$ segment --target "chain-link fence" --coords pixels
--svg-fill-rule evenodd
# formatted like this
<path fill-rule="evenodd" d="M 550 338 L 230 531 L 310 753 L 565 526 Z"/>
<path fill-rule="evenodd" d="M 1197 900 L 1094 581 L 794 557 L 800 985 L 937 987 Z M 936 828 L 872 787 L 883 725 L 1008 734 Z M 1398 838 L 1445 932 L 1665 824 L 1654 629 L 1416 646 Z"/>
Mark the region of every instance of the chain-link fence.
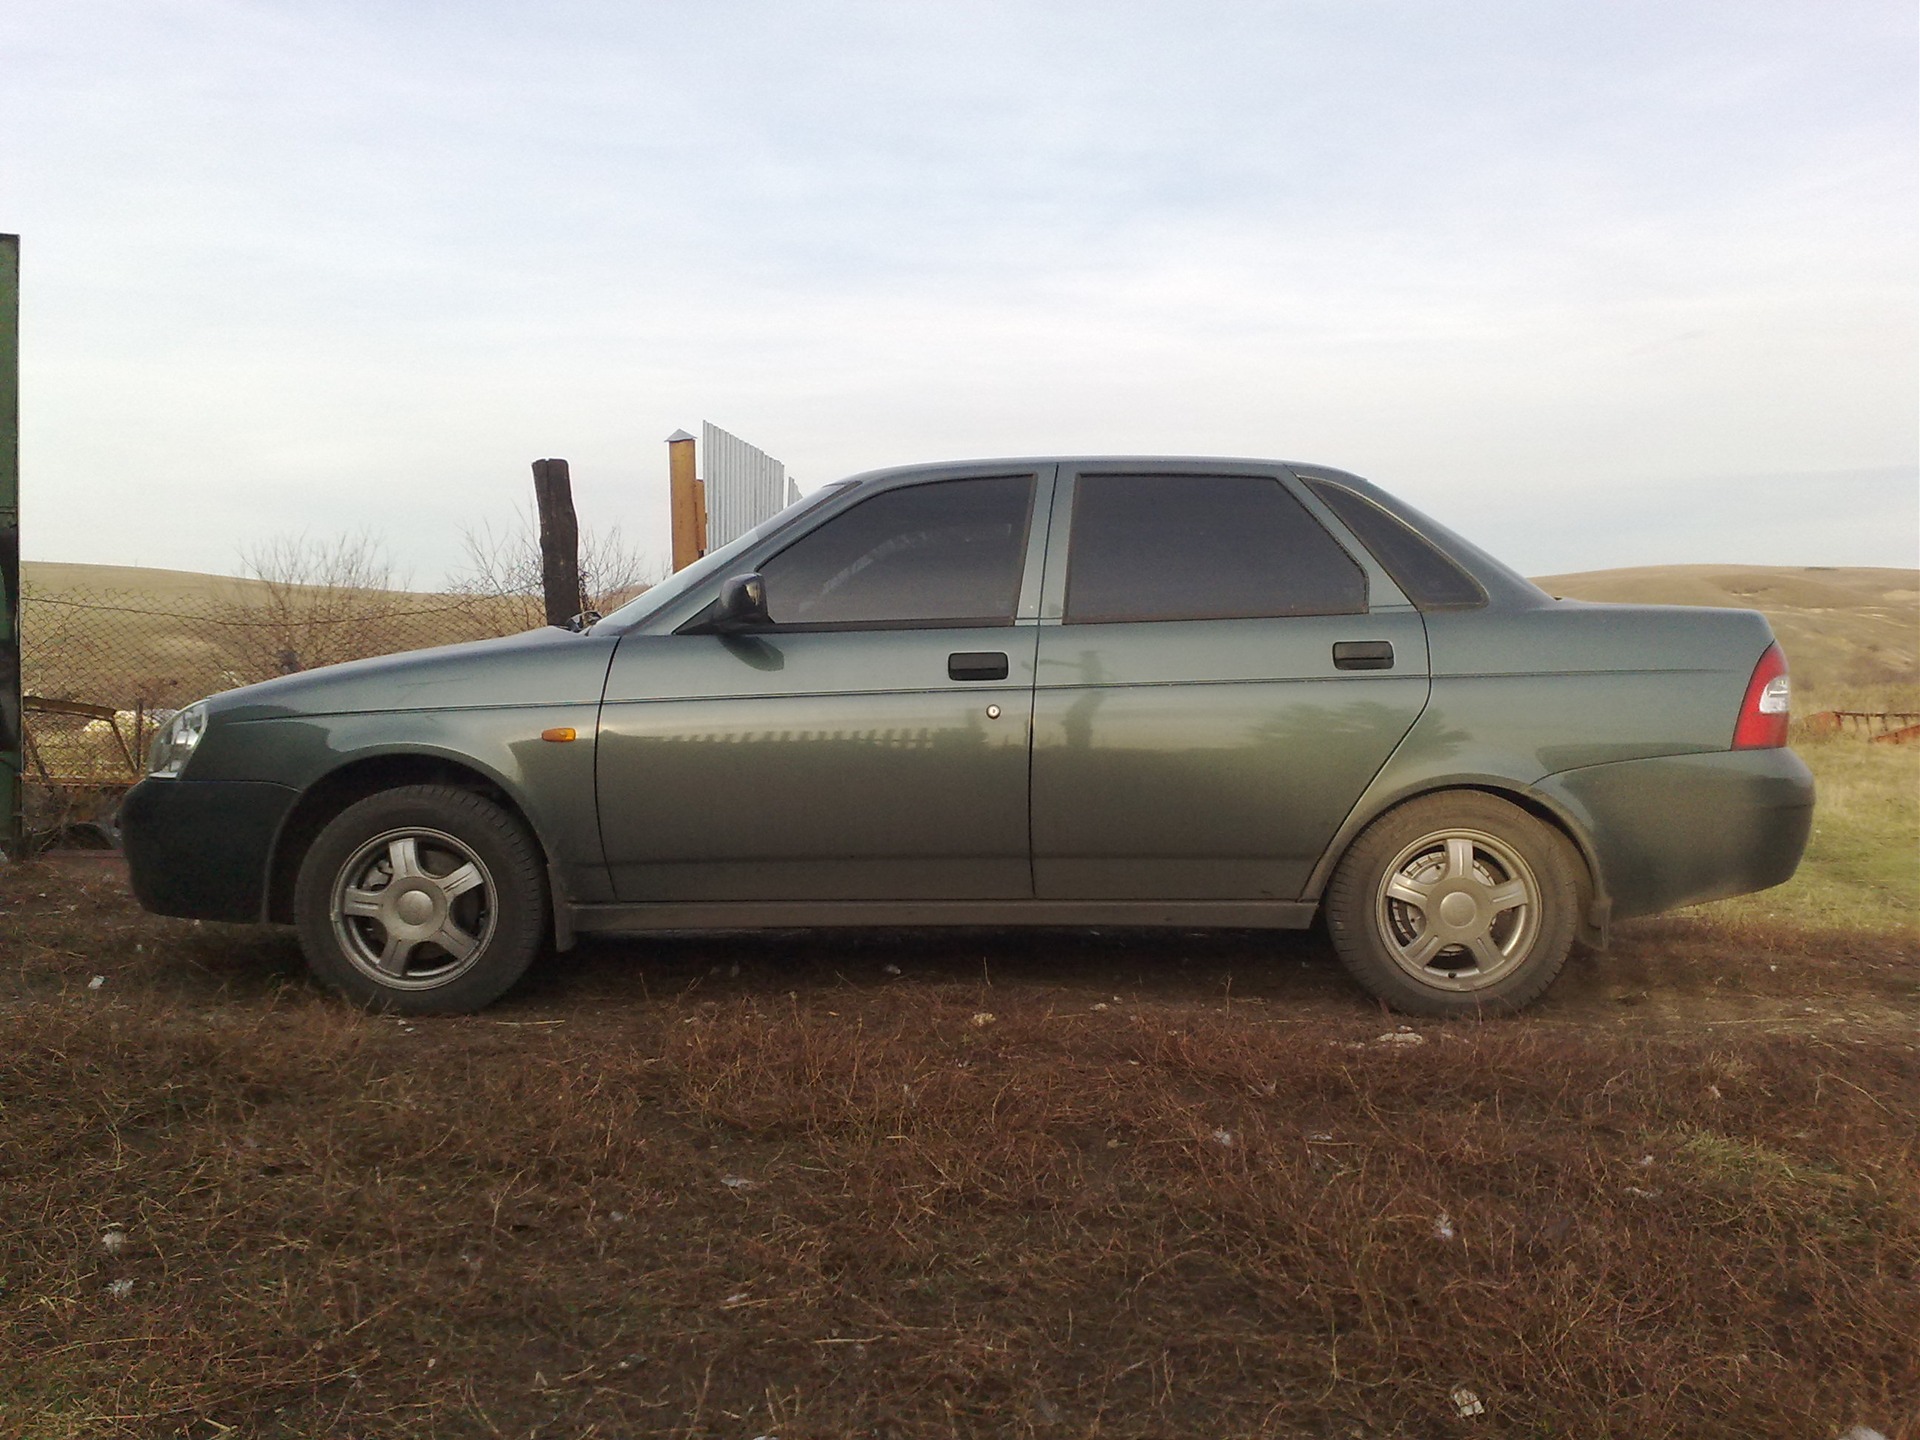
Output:
<path fill-rule="evenodd" d="M 23 593 L 21 630 L 27 829 L 43 842 L 105 840 L 118 796 L 141 775 L 152 734 L 175 710 L 205 695 L 314 666 L 520 631 L 540 624 L 539 601 L 518 595 L 448 597 L 303 586 L 239 591 L 237 598 L 167 597 L 97 592 Z"/>

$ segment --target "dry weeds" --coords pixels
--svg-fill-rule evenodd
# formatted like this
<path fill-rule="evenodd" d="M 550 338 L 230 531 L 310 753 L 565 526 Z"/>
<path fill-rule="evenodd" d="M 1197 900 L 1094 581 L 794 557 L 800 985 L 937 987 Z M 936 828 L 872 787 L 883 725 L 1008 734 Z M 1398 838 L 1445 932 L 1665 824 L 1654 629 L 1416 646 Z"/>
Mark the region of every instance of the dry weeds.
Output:
<path fill-rule="evenodd" d="M 1851 567 L 1765 567 L 1718 565 L 1682 565 L 1613 570 L 1541 578 L 1538 583 L 1554 594 L 1587 600 L 1647 604 L 1689 604 L 1756 609 L 1766 614 L 1790 661 L 1798 699 L 1816 690 L 1832 697 L 1824 705 L 1798 706 L 1802 714 L 1817 708 L 1900 709 L 1905 705 L 1887 702 L 1888 695 L 1904 691 L 1909 698 L 1920 683 L 1920 573 L 1910 569 Z"/>
<path fill-rule="evenodd" d="M 525 992 L 482 1017 L 427 1023 L 366 1018 L 312 994 L 283 936 L 142 917 L 110 871 L 27 865 L 0 872 L 0 1434 L 52 1437 L 189 1436 L 1835 1436 L 1854 1423 L 1920 1436 L 1920 969 L 1911 940 L 1673 918 L 1626 930 L 1618 956 L 1583 960 L 1537 1014 L 1517 1022 L 1396 1029 L 1343 981 L 1320 940 L 1223 935 L 762 936 L 595 946 L 545 963 Z M 1487 1413 L 1463 1419 L 1450 1392 L 1471 1388 Z"/>

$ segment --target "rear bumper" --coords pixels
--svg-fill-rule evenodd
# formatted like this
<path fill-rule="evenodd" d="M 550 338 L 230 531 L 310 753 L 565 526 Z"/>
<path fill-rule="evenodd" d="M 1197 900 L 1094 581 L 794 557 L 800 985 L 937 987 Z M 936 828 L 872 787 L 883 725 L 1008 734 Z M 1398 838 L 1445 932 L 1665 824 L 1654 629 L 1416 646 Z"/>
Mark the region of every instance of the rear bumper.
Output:
<path fill-rule="evenodd" d="M 1650 758 L 1587 767 L 1550 776 L 1539 788 L 1558 799 L 1585 827 L 1598 861 L 1604 892 L 1617 919 L 1769 888 L 1791 878 L 1801 858 L 1810 832 L 1814 801 L 1814 779 L 1803 762 L 1788 749 L 1764 749 Z"/>
<path fill-rule="evenodd" d="M 143 907 L 158 914 L 201 919 L 254 922 L 264 918 L 268 870 L 274 837 L 298 795 L 294 789 L 264 782 L 147 779 L 130 790 L 120 810 L 122 838 L 133 890 Z"/>

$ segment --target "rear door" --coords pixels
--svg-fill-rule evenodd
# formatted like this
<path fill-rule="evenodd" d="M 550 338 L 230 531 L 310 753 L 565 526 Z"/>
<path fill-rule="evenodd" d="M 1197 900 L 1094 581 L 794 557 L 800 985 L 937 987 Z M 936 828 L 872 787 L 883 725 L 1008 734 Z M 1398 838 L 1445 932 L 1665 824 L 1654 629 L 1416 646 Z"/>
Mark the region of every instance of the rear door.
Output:
<path fill-rule="evenodd" d="M 1041 899 L 1296 900 L 1333 833 L 1425 705 L 1430 674 L 1422 618 L 1370 557 L 1334 539 L 1318 501 L 1278 469 L 1214 463 L 1061 467 L 1042 607 L 1036 674 L 1032 803 L 1035 890 Z"/>

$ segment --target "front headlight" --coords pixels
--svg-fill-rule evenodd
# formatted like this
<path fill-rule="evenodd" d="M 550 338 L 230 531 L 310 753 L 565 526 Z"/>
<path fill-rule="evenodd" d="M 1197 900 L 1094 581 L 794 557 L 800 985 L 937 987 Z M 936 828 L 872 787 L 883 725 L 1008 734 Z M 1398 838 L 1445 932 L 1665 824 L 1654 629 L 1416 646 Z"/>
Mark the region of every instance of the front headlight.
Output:
<path fill-rule="evenodd" d="M 157 733 L 150 749 L 148 775 L 157 778 L 175 778 L 179 775 L 191 757 L 206 728 L 207 714 L 204 702 L 195 702 L 174 714 Z"/>

